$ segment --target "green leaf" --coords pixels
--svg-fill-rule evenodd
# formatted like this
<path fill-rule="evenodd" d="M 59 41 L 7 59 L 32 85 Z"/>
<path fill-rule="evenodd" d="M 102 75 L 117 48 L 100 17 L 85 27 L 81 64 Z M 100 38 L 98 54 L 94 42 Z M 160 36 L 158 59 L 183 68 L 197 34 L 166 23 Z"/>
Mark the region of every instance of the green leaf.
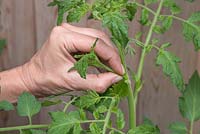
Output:
<path fill-rule="evenodd" d="M 13 110 L 14 110 L 14 107 L 10 102 L 6 101 L 1 101 L 0 104 L 0 110 L 8 111 Z"/>
<path fill-rule="evenodd" d="M 91 133 L 94 134 L 100 134 L 102 131 L 100 127 L 99 129 L 99 126 L 95 123 L 91 123 L 89 128 L 90 128 Z"/>
<path fill-rule="evenodd" d="M 182 115 L 182 116 L 186 118 L 192 122 L 196 121 L 200 119 L 200 106 L 199 108 L 200 102 L 200 78 L 198 73 L 196 70 L 192 76 L 189 81 L 188 85 L 187 85 L 185 90 L 184 90 L 183 94 L 179 99 L 179 109 Z"/>
<path fill-rule="evenodd" d="M 62 100 L 54 100 L 56 101 L 49 100 L 45 100 L 40 104 L 44 107 L 47 107 L 60 104 L 62 103 Z"/>
<path fill-rule="evenodd" d="M 125 127 L 125 123 L 124 114 L 120 109 L 118 109 L 116 115 L 117 119 L 116 117 L 116 124 L 118 129 L 123 129 Z"/>
<path fill-rule="evenodd" d="M 34 115 L 38 113 L 40 111 L 41 107 L 41 103 L 38 101 L 37 101 L 35 97 L 29 93 L 25 92 L 23 94 L 19 96 L 17 106 L 17 111 L 20 116 L 28 116 L 30 118 Z"/>
<path fill-rule="evenodd" d="M 175 0 L 164 0 L 164 4 L 163 2 L 164 7 L 165 7 L 169 8 L 172 14 L 179 14 L 181 12 L 181 8 L 176 4 Z"/>
<path fill-rule="evenodd" d="M 158 127 L 156 126 L 148 125 L 144 124 L 139 126 L 135 128 L 137 129 L 132 129 L 128 131 L 128 134 L 160 134 L 160 131 Z"/>
<path fill-rule="evenodd" d="M 137 5 L 134 3 L 127 3 L 126 7 L 128 19 L 131 21 L 133 20 L 137 11 Z"/>
<path fill-rule="evenodd" d="M 181 122 L 173 122 L 175 123 L 171 123 L 169 126 L 169 130 L 171 131 L 171 134 L 187 134 L 187 127 L 185 123 Z"/>
<path fill-rule="evenodd" d="M 67 14 L 67 12 L 75 9 L 79 7 L 78 6 L 82 5 L 86 2 L 82 0 L 63 0 L 65 1 L 61 0 L 54 0 L 53 2 L 49 3 L 48 7 L 49 6 L 57 6 L 58 8 L 58 14 L 57 21 L 57 25 L 60 25 L 63 21 L 63 19 L 66 12 Z M 80 12 L 82 11 L 84 11 L 79 9 L 79 11 L 81 11 L 78 13 L 76 13 L 76 15 L 79 14 L 79 15 L 81 14 Z"/>
<path fill-rule="evenodd" d="M 0 54 L 1 54 L 6 45 L 6 40 L 5 39 L 1 39 L 0 42 Z"/>
<path fill-rule="evenodd" d="M 189 17 L 188 21 L 193 23 L 198 22 L 200 22 L 200 11 L 198 11 L 194 13 Z"/>
<path fill-rule="evenodd" d="M 89 5 L 85 3 L 75 8 L 68 13 L 67 20 L 69 22 L 79 22 L 83 16 L 87 13 L 89 9 Z"/>
<path fill-rule="evenodd" d="M 88 108 L 93 105 L 99 102 L 100 101 L 100 97 L 96 92 L 92 91 L 88 91 L 86 95 L 83 95 L 78 98 L 75 102 L 74 105 L 79 107 L 80 108 Z"/>
<path fill-rule="evenodd" d="M 142 25 L 146 25 L 149 21 L 149 11 L 145 9 L 143 9 L 141 14 L 140 21 L 139 21 Z"/>
<path fill-rule="evenodd" d="M 158 2 L 158 0 L 144 0 L 145 5 L 147 5 L 152 4 Z"/>
<path fill-rule="evenodd" d="M 96 55 L 94 51 L 94 47 L 95 47 L 98 40 L 99 39 L 97 39 L 94 44 L 90 53 L 89 54 L 81 55 L 79 55 L 75 56 L 81 59 L 73 65 L 75 66 L 68 71 L 74 70 L 74 69 L 78 71 L 78 72 L 82 78 L 86 79 L 86 75 L 88 67 L 91 66 L 92 66 L 103 69 L 107 71 L 112 72 L 112 69 L 111 69 L 102 63 L 101 62 L 97 56 Z"/>
<path fill-rule="evenodd" d="M 157 65 L 162 65 L 164 74 L 165 74 L 170 77 L 170 78 L 174 85 L 175 84 L 180 91 L 183 91 L 184 89 L 184 83 L 182 75 L 179 67 L 177 63 L 181 62 L 180 61 L 180 59 L 171 53 L 167 51 L 163 50 L 165 49 L 160 49 L 160 50 L 157 55 L 156 62 Z"/>
<path fill-rule="evenodd" d="M 72 128 L 74 133 L 75 131 L 77 134 L 81 133 L 82 129 L 80 125 L 81 120 L 79 111 L 74 111 L 67 113 L 67 114 L 63 112 L 51 112 L 50 115 L 52 120 L 52 124 L 50 126 L 48 130 L 48 134 L 63 134 L 70 133 Z"/>
<path fill-rule="evenodd" d="M 128 84 L 127 83 L 124 79 L 119 82 L 113 85 L 112 86 L 112 87 L 107 90 L 103 95 L 108 96 L 113 96 L 111 97 L 116 96 L 117 96 L 121 98 L 123 98 L 127 96 L 128 96 Z"/>
<path fill-rule="evenodd" d="M 103 26 L 104 26 L 108 27 L 112 34 L 113 38 L 119 42 L 122 48 L 125 48 L 127 45 L 129 40 L 128 37 L 128 25 L 125 23 L 126 19 L 120 12 L 116 11 L 117 12 L 109 12 L 104 14 L 102 19 L 104 20 L 102 20 Z"/>

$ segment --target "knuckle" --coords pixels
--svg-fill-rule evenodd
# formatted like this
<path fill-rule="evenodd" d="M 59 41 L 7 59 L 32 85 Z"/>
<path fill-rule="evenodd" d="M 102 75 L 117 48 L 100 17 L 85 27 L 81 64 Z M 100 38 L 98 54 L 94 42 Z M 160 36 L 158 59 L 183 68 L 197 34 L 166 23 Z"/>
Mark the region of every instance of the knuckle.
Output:
<path fill-rule="evenodd" d="M 54 36 L 59 34 L 62 33 L 63 29 L 61 26 L 58 26 L 54 27 L 51 33 L 51 35 L 53 35 Z"/>
<path fill-rule="evenodd" d="M 99 82 L 95 87 L 95 90 L 100 93 L 103 93 L 106 89 L 106 87 L 104 83 L 103 82 Z"/>

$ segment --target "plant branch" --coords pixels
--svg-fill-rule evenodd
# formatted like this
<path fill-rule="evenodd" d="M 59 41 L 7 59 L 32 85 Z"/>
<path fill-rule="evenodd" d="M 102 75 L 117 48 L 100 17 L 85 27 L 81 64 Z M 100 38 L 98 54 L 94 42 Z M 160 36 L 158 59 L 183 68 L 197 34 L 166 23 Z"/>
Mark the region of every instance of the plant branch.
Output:
<path fill-rule="evenodd" d="M 47 128 L 50 126 L 48 124 L 44 124 L 42 125 L 28 125 L 22 126 L 10 127 L 4 128 L 0 128 L 0 132 L 9 131 L 21 130 L 30 129 L 38 129 L 43 128 Z"/>
<path fill-rule="evenodd" d="M 107 127 L 111 116 L 112 110 L 113 106 L 114 108 L 115 101 L 116 100 L 112 99 L 111 103 L 106 116 L 105 121 L 103 128 L 103 133 L 101 134 L 106 134 Z"/>
<path fill-rule="evenodd" d="M 76 97 L 74 98 L 70 101 L 71 102 L 66 103 L 65 108 L 64 106 L 63 112 L 67 112 L 66 111 L 71 104 L 78 98 Z"/>
<path fill-rule="evenodd" d="M 111 127 L 108 128 L 112 130 L 113 130 L 118 133 L 121 134 L 125 134 L 125 133 L 115 128 Z"/>
<path fill-rule="evenodd" d="M 145 9 L 154 15 L 156 15 L 156 12 L 144 5 L 137 2 L 135 2 L 136 5 L 144 9 Z"/>
<path fill-rule="evenodd" d="M 191 121 L 190 123 L 190 127 L 189 134 L 193 134 L 193 127 L 194 121 Z"/>

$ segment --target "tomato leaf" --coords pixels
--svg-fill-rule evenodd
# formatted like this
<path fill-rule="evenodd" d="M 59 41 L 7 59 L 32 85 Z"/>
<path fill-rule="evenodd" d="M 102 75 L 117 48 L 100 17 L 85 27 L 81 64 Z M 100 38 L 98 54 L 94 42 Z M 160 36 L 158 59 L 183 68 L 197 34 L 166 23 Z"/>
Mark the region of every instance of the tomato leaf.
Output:
<path fill-rule="evenodd" d="M 97 57 L 95 53 L 94 48 L 95 47 L 98 40 L 99 39 L 97 39 L 94 44 L 90 53 L 89 54 L 81 55 L 77 55 L 74 57 L 79 58 L 81 59 L 75 63 L 74 66 L 75 67 L 73 67 L 68 71 L 77 70 L 81 77 L 85 79 L 86 79 L 86 75 L 88 67 L 91 66 L 92 66 L 103 69 L 107 71 L 112 72 L 112 69 L 111 69 L 107 66 L 102 63 L 101 62 L 98 57 Z"/>
<path fill-rule="evenodd" d="M 123 47 L 121 48 L 125 48 L 127 45 L 129 40 L 128 37 L 128 25 L 124 22 L 126 21 L 123 21 L 127 19 L 119 12 L 117 11 L 115 12 L 109 12 L 104 14 L 103 17 L 103 21 L 102 19 L 103 26 L 104 26 L 108 27 L 112 34 L 113 38 L 117 40 L 120 44 Z"/>
<path fill-rule="evenodd" d="M 24 92 L 23 94 L 19 96 L 17 106 L 17 111 L 20 116 L 28 116 L 30 118 L 34 115 L 38 113 L 40 111 L 41 107 L 41 103 L 39 101 L 38 102 L 34 96 L 27 92 Z"/>
<path fill-rule="evenodd" d="M 171 123 L 168 128 L 169 128 L 169 129 L 171 132 L 171 134 L 187 134 L 187 127 L 185 123 L 181 122 L 173 122 L 175 123 Z"/>
<path fill-rule="evenodd" d="M 73 9 L 68 13 L 67 20 L 69 22 L 79 22 L 82 17 L 87 13 L 89 9 L 89 5 L 85 3 L 82 4 L 77 7 Z"/>
<path fill-rule="evenodd" d="M 14 107 L 10 102 L 6 101 L 1 101 L 0 104 L 0 110 L 8 111 L 13 110 L 14 110 Z"/>
<path fill-rule="evenodd" d="M 200 102 L 200 78 L 198 73 L 196 70 L 192 76 L 189 81 L 188 85 L 187 85 L 185 90 L 184 90 L 183 94 L 179 99 L 179 108 L 182 115 L 182 116 L 186 118 L 192 122 L 196 121 L 200 119 L 200 106 L 199 108 Z"/>
<path fill-rule="evenodd" d="M 182 75 L 179 67 L 178 64 L 180 61 L 180 59 L 170 52 L 167 51 L 161 48 L 157 55 L 156 62 L 157 65 L 162 65 L 164 74 L 165 74 L 170 77 L 170 78 L 174 85 L 175 84 L 180 91 L 183 91 L 184 89 L 184 84 L 183 77 Z"/>

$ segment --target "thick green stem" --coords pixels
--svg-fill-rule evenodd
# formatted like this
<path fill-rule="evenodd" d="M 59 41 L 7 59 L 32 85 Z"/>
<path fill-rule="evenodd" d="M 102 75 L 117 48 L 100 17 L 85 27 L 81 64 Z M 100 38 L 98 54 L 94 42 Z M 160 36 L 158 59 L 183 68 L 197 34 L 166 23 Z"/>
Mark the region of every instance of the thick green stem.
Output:
<path fill-rule="evenodd" d="M 190 123 L 190 127 L 189 134 L 193 134 L 193 126 L 194 122 L 192 120 Z"/>
<path fill-rule="evenodd" d="M 10 127 L 4 128 L 0 128 L 0 132 L 9 131 L 21 130 L 30 129 L 36 129 L 47 128 L 50 126 L 46 124 L 42 124 L 44 125 L 28 125 L 22 126 Z"/>

